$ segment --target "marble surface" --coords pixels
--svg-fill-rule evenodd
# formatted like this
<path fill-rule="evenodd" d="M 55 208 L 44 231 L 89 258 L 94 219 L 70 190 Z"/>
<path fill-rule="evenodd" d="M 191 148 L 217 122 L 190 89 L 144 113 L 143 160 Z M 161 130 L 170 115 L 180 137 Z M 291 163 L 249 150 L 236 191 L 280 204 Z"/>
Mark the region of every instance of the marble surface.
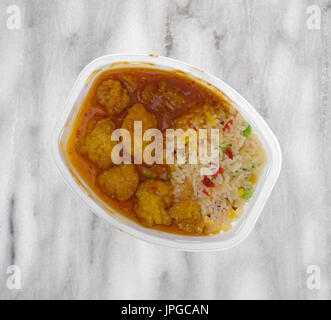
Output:
<path fill-rule="evenodd" d="M 12 0 L 2 0 L 0 4 L 0 142 L 1 157 L 0 178 L 0 299 L 139 299 L 242 299 L 331 299 L 331 172 L 330 168 L 331 148 L 331 1 L 198 0 L 186 1 L 151 0 L 141 1 L 39 0 L 14 1 L 21 11 L 21 27 L 18 31 L 7 28 Z M 117 230 L 93 214 L 65 185 L 54 166 L 49 149 L 50 134 L 76 77 L 84 66 L 93 59 L 104 54 L 125 53 L 153 53 L 184 60 L 210 72 L 226 81 L 250 101 L 264 117 L 279 139 L 283 151 L 284 163 L 280 178 L 254 230 L 244 243 L 228 251 L 216 253 L 187 253 L 148 244 Z M 22 289 L 9 289 L 6 284 L 8 276 L 6 272 L 9 265 L 17 265 L 21 271 Z M 321 12 L 321 28 L 313 31 L 307 27 L 307 7 L 312 4 L 317 5 Z M 307 286 L 308 272 L 311 265 L 319 267 L 321 278 L 320 289 L 312 290 Z"/>

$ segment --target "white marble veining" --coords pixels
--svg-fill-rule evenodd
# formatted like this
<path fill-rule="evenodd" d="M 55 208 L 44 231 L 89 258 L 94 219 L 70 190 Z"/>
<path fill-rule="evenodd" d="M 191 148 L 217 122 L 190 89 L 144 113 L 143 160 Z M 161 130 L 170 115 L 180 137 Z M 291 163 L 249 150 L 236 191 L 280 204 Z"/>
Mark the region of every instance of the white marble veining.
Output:
<path fill-rule="evenodd" d="M 331 85 L 331 1 L 289 0 L 194 0 L 190 1 L 148 0 L 144 1 L 126 0 L 74 0 L 66 1 L 16 0 L 15 4 L 21 9 L 22 23 L 20 30 L 9 30 L 6 25 L 9 15 L 6 11 L 12 0 L 1 0 L 0 7 L 0 154 L 0 299 L 68 299 L 72 298 L 107 299 L 135 298 L 150 299 L 172 298 L 177 299 L 201 298 L 220 299 L 260 298 L 271 299 L 331 299 Z M 65 186 L 52 161 L 49 149 L 50 134 L 77 75 L 88 62 L 102 54 L 125 53 L 153 53 L 180 59 L 200 67 L 223 79 L 240 92 L 263 116 L 278 137 L 283 151 L 284 163 L 280 178 L 254 230 L 245 242 L 228 251 L 217 253 L 185 253 L 144 243 L 116 229 L 96 216 Z M 22 289 L 10 291 L 6 285 L 8 265 L 18 265 L 22 272 Z M 321 28 L 313 31 L 307 28 L 307 7 L 312 4 L 319 6 L 322 15 Z M 321 271 L 321 289 L 309 290 L 306 283 L 308 265 L 318 265 Z"/>

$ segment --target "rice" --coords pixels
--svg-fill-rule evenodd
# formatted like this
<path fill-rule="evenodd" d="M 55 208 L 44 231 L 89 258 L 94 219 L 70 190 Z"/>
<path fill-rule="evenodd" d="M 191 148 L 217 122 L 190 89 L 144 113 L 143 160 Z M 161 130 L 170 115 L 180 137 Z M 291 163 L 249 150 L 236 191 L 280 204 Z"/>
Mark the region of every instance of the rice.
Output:
<path fill-rule="evenodd" d="M 246 128 L 247 130 L 248 124 L 242 116 L 235 110 L 231 113 L 226 113 L 221 110 L 212 110 L 213 124 L 207 122 L 205 114 L 202 110 L 195 110 L 194 115 L 186 115 L 176 123 L 176 128 L 188 129 L 190 127 L 197 129 L 220 129 L 219 132 L 220 143 L 219 166 L 222 172 L 212 176 L 207 176 L 214 186 L 209 188 L 203 183 L 204 177 L 200 173 L 200 169 L 205 166 L 200 163 L 193 165 L 188 163 L 188 152 L 186 152 L 186 163 L 181 165 L 176 164 L 171 166 L 171 183 L 174 187 L 174 201 L 177 202 L 186 198 L 190 198 L 198 202 L 201 207 L 202 215 L 211 219 L 212 222 L 221 226 L 221 230 L 226 231 L 230 229 L 232 222 L 238 219 L 246 202 L 247 202 L 254 191 L 259 178 L 261 176 L 266 160 L 266 154 L 261 143 L 258 138 L 253 132 L 247 137 L 243 134 Z M 232 159 L 223 151 L 229 148 L 234 158 Z M 206 140 L 210 143 L 210 134 Z M 230 128 L 224 130 L 225 125 Z"/>

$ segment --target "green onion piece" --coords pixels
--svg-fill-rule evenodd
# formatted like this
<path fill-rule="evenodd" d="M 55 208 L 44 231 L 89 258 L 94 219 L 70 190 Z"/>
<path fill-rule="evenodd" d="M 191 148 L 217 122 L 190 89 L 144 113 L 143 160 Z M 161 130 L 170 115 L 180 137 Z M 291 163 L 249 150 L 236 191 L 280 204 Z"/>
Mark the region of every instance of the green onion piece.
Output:
<path fill-rule="evenodd" d="M 248 124 L 247 128 L 243 131 L 243 135 L 246 137 L 249 137 L 251 133 L 251 126 Z"/>
<path fill-rule="evenodd" d="M 244 192 L 242 196 L 241 197 L 246 200 L 249 200 L 253 195 L 253 191 L 252 189 L 254 188 L 250 187 L 246 187 L 248 188 L 244 188 Z"/>
<path fill-rule="evenodd" d="M 143 176 L 147 178 L 154 179 L 158 177 L 157 173 L 152 169 L 144 167 L 142 170 L 142 172 Z"/>

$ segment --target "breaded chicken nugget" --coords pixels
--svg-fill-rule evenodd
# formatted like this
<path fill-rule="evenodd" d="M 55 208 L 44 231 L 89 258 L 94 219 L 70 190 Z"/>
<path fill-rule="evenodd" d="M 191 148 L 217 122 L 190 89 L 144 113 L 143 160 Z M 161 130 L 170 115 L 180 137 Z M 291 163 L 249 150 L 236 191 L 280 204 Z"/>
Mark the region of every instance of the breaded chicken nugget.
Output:
<path fill-rule="evenodd" d="M 191 233 L 200 233 L 203 231 L 204 223 L 203 218 L 201 212 L 201 207 L 196 201 L 192 200 L 181 201 L 176 203 L 171 207 L 169 211 L 169 215 L 173 218 L 176 225 L 182 230 Z"/>
<path fill-rule="evenodd" d="M 145 225 L 150 227 L 156 225 L 170 225 L 172 221 L 170 217 L 167 212 L 167 208 L 172 204 L 172 196 L 173 188 L 170 183 L 165 182 L 160 180 L 147 180 L 140 184 L 136 193 L 137 201 L 135 207 L 135 211 L 140 221 Z"/>
<path fill-rule="evenodd" d="M 97 89 L 97 100 L 106 110 L 110 115 L 114 115 L 122 112 L 128 106 L 130 102 L 130 98 L 126 89 L 122 87 L 121 83 L 119 81 L 110 79 L 102 82 Z"/>
<path fill-rule="evenodd" d="M 134 164 L 125 164 L 117 166 L 113 167 L 101 173 L 98 178 L 98 181 L 102 190 L 108 195 L 121 201 L 125 201 L 131 198 L 134 194 L 137 188 L 139 181 L 139 175 Z"/>
<path fill-rule="evenodd" d="M 129 109 L 128 113 L 124 119 L 122 124 L 122 128 L 128 130 L 131 136 L 131 155 L 133 155 L 134 151 L 134 121 L 141 121 L 142 123 L 142 136 L 146 130 L 151 129 L 157 128 L 157 120 L 154 114 L 151 113 L 147 111 L 143 105 L 138 103 L 134 105 Z M 144 149 L 150 142 L 146 141 L 142 141 L 142 153 Z"/>
<path fill-rule="evenodd" d="M 107 169 L 112 163 L 111 154 L 112 148 L 118 143 L 111 140 L 111 135 L 116 126 L 114 122 L 107 118 L 103 118 L 105 119 L 98 120 L 91 131 L 87 133 L 87 135 L 79 140 L 76 145 L 76 150 L 79 154 L 88 159 L 98 167 L 101 169 Z"/>

